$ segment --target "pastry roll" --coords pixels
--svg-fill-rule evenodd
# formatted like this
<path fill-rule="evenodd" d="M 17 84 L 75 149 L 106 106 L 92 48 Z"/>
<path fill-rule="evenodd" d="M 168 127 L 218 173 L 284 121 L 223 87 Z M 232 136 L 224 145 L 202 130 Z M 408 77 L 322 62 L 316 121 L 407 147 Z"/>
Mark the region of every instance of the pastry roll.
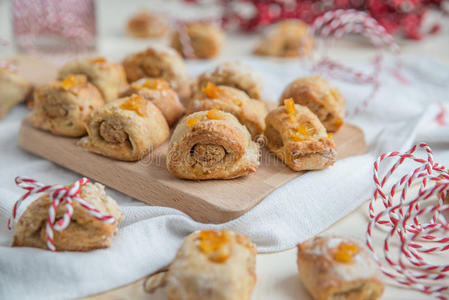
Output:
<path fill-rule="evenodd" d="M 326 80 L 319 76 L 312 76 L 298 79 L 289 84 L 281 96 L 280 105 L 283 105 L 283 99 L 292 98 L 295 103 L 306 106 L 315 114 L 316 114 L 325 127 L 330 132 L 335 132 L 344 124 L 345 104 L 346 100 L 339 90 L 339 89 L 333 86 Z"/>
<path fill-rule="evenodd" d="M 49 131 L 57 135 L 72 137 L 80 137 L 86 134 L 84 123 L 91 112 L 104 104 L 104 101 L 97 88 L 88 82 L 86 76 L 82 75 L 70 75 L 62 81 L 57 81 L 47 84 L 35 89 L 33 104 L 34 111 L 28 118 L 31 124 L 36 127 Z"/>
<path fill-rule="evenodd" d="M 161 37 L 168 33 L 169 28 L 167 20 L 163 16 L 145 11 L 143 11 L 138 13 L 131 17 L 127 24 L 127 32 L 132 36 L 140 38 L 148 38 Z"/>
<path fill-rule="evenodd" d="M 16 105 L 24 101 L 30 93 L 32 89 L 31 85 L 27 81 L 17 74 L 13 68 L 6 63 L 2 64 L 0 63 L 0 120 Z"/>
<path fill-rule="evenodd" d="M 307 24 L 299 20 L 287 20 L 278 23 L 267 32 L 259 42 L 253 52 L 258 55 L 282 57 L 304 57 L 309 55 L 313 47 L 314 41 L 313 35 L 309 32 Z"/>
<path fill-rule="evenodd" d="M 350 300 L 354 299 L 361 300 L 369 300 L 378 299 L 383 294 L 384 286 L 380 279 L 380 276 L 377 264 L 375 260 L 362 244 L 354 240 L 342 237 L 332 236 L 328 237 L 316 237 L 298 245 L 298 251 L 297 262 L 300 279 L 313 298 L 319 300 Z"/>
<path fill-rule="evenodd" d="M 199 76 L 197 84 L 198 86 L 198 90 L 205 88 L 209 82 L 219 85 L 227 86 L 239 89 L 246 93 L 251 98 L 256 99 L 260 99 L 261 95 L 262 82 L 260 76 L 248 66 L 235 62 L 226 62 L 219 65 L 212 71 L 206 72 Z"/>
<path fill-rule="evenodd" d="M 174 49 L 166 47 L 159 47 L 153 46 L 145 50 L 131 55 L 124 59 L 123 64 L 129 82 L 133 82 L 145 77 L 152 78 L 161 78 L 167 81 L 171 87 L 178 93 L 181 99 L 190 96 L 190 84 L 186 67 L 182 58 Z"/>
<path fill-rule="evenodd" d="M 267 147 L 273 153 L 294 171 L 323 169 L 333 164 L 336 159 L 336 154 L 335 145 L 331 134 L 327 134 L 326 130 L 319 120 L 307 107 L 295 104 L 292 99 L 287 99 L 284 106 L 280 106 L 269 113 L 266 118 L 266 125 L 265 136 L 267 140 Z"/>
<path fill-rule="evenodd" d="M 257 250 L 246 236 L 224 230 L 218 231 L 206 230 L 194 233 L 186 237 L 169 269 L 167 276 L 167 291 L 169 300 L 194 300 L 203 299 L 226 300 L 250 300 L 256 281 L 255 267 Z"/>
<path fill-rule="evenodd" d="M 259 148 L 257 144 L 251 140 L 251 136 L 245 126 L 241 125 L 237 119 L 231 114 L 213 109 L 213 110 L 197 112 L 185 117 L 177 126 L 170 140 L 169 149 L 167 156 L 167 167 L 169 172 L 176 177 L 195 180 L 210 179 L 229 179 L 247 175 L 255 172 L 259 164 Z"/>
<path fill-rule="evenodd" d="M 120 64 L 109 62 L 104 57 L 99 57 L 95 58 L 86 58 L 75 61 L 68 62 L 59 70 L 58 77 L 59 80 L 63 80 L 70 74 L 81 74 L 85 75 L 90 83 L 97 87 L 104 98 L 105 102 L 109 102 L 118 98 L 120 91 L 127 86 L 126 76 L 123 68 Z"/>
<path fill-rule="evenodd" d="M 158 108 L 149 101 L 138 95 L 133 95 L 129 97 L 118 99 L 105 105 L 92 112 L 86 126 L 88 136 L 80 140 L 79 145 L 92 152 L 100 154 L 114 159 L 126 161 L 136 161 L 141 159 L 153 149 L 157 147 L 165 141 L 169 135 L 169 128 L 167 122 Z"/>
<path fill-rule="evenodd" d="M 105 223 L 91 215 L 86 208 L 76 201 L 72 202 L 73 208 L 73 212 L 71 221 L 67 228 L 61 231 L 54 231 L 54 244 L 57 251 L 87 251 L 95 249 L 106 248 L 110 246 L 112 238 L 123 215 L 114 199 L 106 195 L 103 184 L 95 183 L 87 183 L 81 187 L 80 197 L 102 213 L 113 216 L 117 221 L 111 224 Z M 25 211 L 20 217 L 16 227 L 16 232 L 12 246 L 21 247 L 30 247 L 47 249 L 46 221 L 48 217 L 51 202 L 48 194 L 44 194 L 29 205 Z M 65 205 L 59 205 L 56 211 L 56 219 L 61 219 L 66 210 Z"/>
<path fill-rule="evenodd" d="M 247 127 L 253 138 L 263 133 L 265 129 L 265 118 L 267 114 L 266 104 L 262 101 L 251 99 L 243 92 L 235 88 L 224 86 L 216 86 L 209 81 L 208 85 L 195 95 L 190 102 L 187 108 L 187 115 L 197 111 L 210 110 L 216 108 L 222 111 L 228 112 L 234 115 L 241 123 Z"/>
<path fill-rule="evenodd" d="M 212 23 L 202 22 L 193 22 L 183 26 L 173 34 L 171 41 L 171 47 L 175 49 L 183 56 L 187 58 L 212 58 L 218 55 L 221 49 L 225 39 L 225 32 L 217 25 Z M 185 41 L 181 39 L 185 37 Z"/>
<path fill-rule="evenodd" d="M 183 115 L 185 111 L 183 104 L 181 103 L 177 94 L 168 84 L 165 80 L 161 79 L 147 78 L 142 78 L 132 84 L 121 93 L 121 97 L 129 96 L 135 93 L 141 95 L 147 100 L 151 101 L 162 113 L 167 121 L 168 125 L 171 126 L 177 122 Z"/>

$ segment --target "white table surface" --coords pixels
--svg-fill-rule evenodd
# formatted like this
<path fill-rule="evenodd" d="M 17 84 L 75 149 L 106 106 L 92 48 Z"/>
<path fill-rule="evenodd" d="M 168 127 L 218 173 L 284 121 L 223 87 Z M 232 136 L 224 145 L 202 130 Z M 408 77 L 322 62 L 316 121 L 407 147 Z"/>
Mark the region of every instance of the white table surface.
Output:
<path fill-rule="evenodd" d="M 129 53 L 143 48 L 150 43 L 146 40 L 137 40 L 126 36 L 124 32 L 124 26 L 127 17 L 138 9 L 144 7 L 163 10 L 175 16 L 180 5 L 176 1 L 149 1 L 135 1 L 103 0 L 97 2 L 99 39 L 98 44 L 98 53 L 112 59 L 119 59 Z M 296 265 L 296 248 L 284 251 L 268 254 L 258 254 L 257 259 L 257 274 L 258 280 L 252 299 L 268 299 L 272 300 L 295 299 L 310 299 L 299 281 Z M 437 35 L 429 37 L 419 42 L 400 40 L 400 44 L 402 53 L 431 58 L 449 65 L 449 19 L 443 20 L 443 31 Z M 364 239 L 366 228 L 368 207 L 366 202 L 355 211 L 326 230 L 324 234 L 334 233 Z M 365 60 L 373 56 L 374 52 L 367 42 L 359 39 L 350 38 L 337 43 L 330 54 L 342 61 L 349 60 Z M 218 60 L 230 59 L 238 55 L 248 55 L 255 43 L 257 36 L 231 34 L 228 38 L 224 49 Z M 386 280 L 387 284 L 385 293 L 382 299 L 432 299 L 420 293 L 400 287 Z M 9 7 L 6 1 L 0 0 L 0 41 L 11 41 L 12 36 L 9 18 Z M 13 56 L 15 52 L 11 44 L 5 46 L 0 43 L 0 59 Z M 183 9 L 183 15 L 195 16 L 197 12 L 192 8 Z M 166 299 L 163 291 L 153 295 L 152 299 Z M 432 14 L 430 19 L 434 20 L 438 15 Z M 161 39 L 159 43 L 165 43 Z"/>

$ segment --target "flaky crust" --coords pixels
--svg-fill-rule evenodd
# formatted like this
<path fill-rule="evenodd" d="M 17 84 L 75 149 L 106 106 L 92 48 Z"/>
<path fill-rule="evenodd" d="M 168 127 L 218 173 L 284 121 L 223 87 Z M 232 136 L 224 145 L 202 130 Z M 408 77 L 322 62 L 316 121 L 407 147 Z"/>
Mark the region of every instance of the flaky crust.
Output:
<path fill-rule="evenodd" d="M 298 245 L 298 253 L 297 262 L 300 279 L 306 288 L 313 297 L 318 300 L 371 300 L 379 298 L 382 294 L 384 290 L 384 286 L 380 279 L 379 271 L 376 263 L 371 255 L 362 244 L 357 241 L 351 239 L 340 237 L 332 236 L 330 237 L 316 237 L 303 243 Z M 359 251 L 353 258 L 351 262 L 340 262 L 335 259 L 335 251 L 341 242 L 356 244 Z"/>
<path fill-rule="evenodd" d="M 104 106 L 99 108 L 92 112 L 86 124 L 88 136 L 81 139 L 77 144 L 92 152 L 100 154 L 114 159 L 126 161 L 136 161 L 142 159 L 144 156 L 164 142 L 169 137 L 169 128 L 167 122 L 158 108 L 149 101 L 145 101 L 144 112 L 144 116 L 139 115 L 136 111 L 120 108 L 130 98 L 121 98 L 109 103 Z"/>
<path fill-rule="evenodd" d="M 335 145 L 332 137 L 329 137 L 325 129 L 316 116 L 306 107 L 296 104 L 295 108 L 297 112 L 296 117 L 292 122 L 284 106 L 278 107 L 269 113 L 266 118 L 266 125 L 265 136 L 267 140 L 267 147 L 272 152 L 281 160 L 294 171 L 323 169 L 333 164 L 336 159 L 336 154 Z M 308 127 L 314 132 L 298 141 L 292 138 L 291 132 L 295 132 L 299 125 Z"/>
<path fill-rule="evenodd" d="M 53 134 L 70 137 L 80 137 L 86 134 L 84 123 L 92 111 L 105 104 L 103 98 L 96 87 L 86 81 L 75 85 L 69 88 L 64 88 L 61 81 L 55 81 L 35 89 L 34 94 L 33 112 L 28 119 L 33 126 L 52 132 Z"/>
<path fill-rule="evenodd" d="M 161 37 L 167 34 L 169 30 L 167 20 L 163 16 L 153 13 L 146 11 L 142 11 L 134 15 L 128 20 L 127 27 L 127 31 L 130 35 L 135 37 L 142 38 Z"/>
<path fill-rule="evenodd" d="M 197 90 L 200 90 L 206 86 L 210 81 L 216 85 L 222 85 L 236 88 L 246 93 L 250 98 L 257 99 L 261 99 L 262 82 L 260 76 L 248 66 L 235 62 L 226 62 L 219 65 L 211 71 L 205 72 L 198 77 L 197 84 Z"/>
<path fill-rule="evenodd" d="M 119 93 L 127 86 L 126 76 L 122 65 L 108 61 L 103 58 L 85 58 L 78 60 L 69 62 L 60 69 L 58 73 L 58 79 L 61 80 L 65 79 L 70 74 L 84 74 L 92 84 L 97 87 L 106 102 L 112 101 L 118 98 Z"/>
<path fill-rule="evenodd" d="M 12 70 L 6 67 L 0 67 L 0 120 L 16 105 L 24 101 L 25 99 L 31 91 L 32 87 L 26 80 Z"/>
<path fill-rule="evenodd" d="M 200 111 L 187 116 L 179 122 L 170 140 L 169 149 L 167 156 L 167 167 L 169 172 L 173 175 L 180 178 L 197 180 L 208 179 L 229 179 L 244 176 L 255 172 L 259 164 L 259 148 L 257 144 L 251 140 L 251 137 L 248 131 L 232 114 L 218 111 L 221 120 L 212 120 L 208 118 L 208 111 Z M 195 124 L 188 127 L 187 122 L 191 117 L 199 121 Z"/>
<path fill-rule="evenodd" d="M 173 262 L 170 267 L 167 278 L 168 300 L 194 300 L 203 299 L 226 300 L 250 300 L 256 281 L 255 267 L 257 251 L 254 244 L 252 244 L 246 236 L 229 232 L 231 236 L 230 242 L 231 246 L 230 257 L 224 262 L 219 263 L 210 261 L 206 255 L 199 249 L 197 245 L 199 233 L 194 233 L 186 237 Z"/>
<path fill-rule="evenodd" d="M 216 108 L 222 111 L 228 112 L 234 115 L 242 124 L 246 126 L 253 138 L 254 138 L 264 133 L 265 127 L 265 118 L 267 114 L 267 108 L 265 102 L 249 98 L 245 93 L 235 88 L 224 86 L 218 86 L 220 93 L 219 98 L 213 98 L 208 96 L 202 91 L 198 91 L 191 100 L 187 108 L 186 114 L 190 114 L 197 111 L 210 110 Z"/>
<path fill-rule="evenodd" d="M 274 25 L 262 38 L 258 43 L 254 51 L 254 54 L 266 56 L 289 57 L 304 57 L 308 56 L 313 48 L 314 40 L 313 35 L 308 32 L 308 26 L 304 22 L 297 20 L 285 20 L 287 21 L 282 21 Z"/>
<path fill-rule="evenodd" d="M 212 58 L 218 55 L 221 49 L 225 39 L 225 32 L 218 26 L 216 24 L 204 22 L 194 22 L 185 25 L 185 27 L 180 29 L 184 31 L 188 38 L 189 45 L 192 49 L 195 58 Z M 181 56 L 186 57 L 183 49 L 183 45 L 180 40 L 180 33 L 179 30 L 172 33 L 171 43 L 171 47 L 177 50 Z"/>
<path fill-rule="evenodd" d="M 81 189 L 80 197 L 87 202 L 103 213 L 113 216 L 117 221 L 112 224 L 106 224 L 89 214 L 86 208 L 80 205 L 78 201 L 73 201 L 73 215 L 70 223 L 67 228 L 59 232 L 54 230 L 54 244 L 57 251 L 86 251 L 109 247 L 113 236 L 117 229 L 117 225 L 122 220 L 123 215 L 114 199 L 106 195 L 104 190 L 104 186 L 98 183 L 87 183 Z M 31 247 L 47 249 L 46 223 L 50 201 L 48 194 L 45 194 L 30 204 L 20 218 L 16 226 L 16 232 L 12 246 L 19 247 Z M 60 205 L 56 211 L 56 219 L 61 218 L 65 212 L 65 206 Z"/>
<path fill-rule="evenodd" d="M 346 100 L 339 90 L 339 89 L 333 86 L 326 80 L 319 76 L 312 76 L 298 79 L 289 84 L 283 93 L 280 99 L 279 105 L 283 105 L 283 100 L 287 98 L 292 98 L 297 103 L 308 107 L 312 112 L 316 114 L 325 127 L 330 132 L 335 132 L 344 124 L 345 106 Z"/>

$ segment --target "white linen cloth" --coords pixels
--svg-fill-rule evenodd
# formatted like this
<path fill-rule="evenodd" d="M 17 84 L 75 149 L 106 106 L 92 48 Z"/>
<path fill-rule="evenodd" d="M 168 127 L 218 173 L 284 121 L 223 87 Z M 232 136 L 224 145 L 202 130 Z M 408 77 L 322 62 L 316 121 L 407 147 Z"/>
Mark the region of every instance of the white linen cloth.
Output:
<path fill-rule="evenodd" d="M 7 230 L 7 222 L 14 202 L 23 194 L 23 190 L 15 186 L 13 180 L 16 175 L 28 176 L 45 183 L 69 184 L 81 176 L 22 150 L 17 146 L 17 137 L 20 121 L 29 111 L 24 107 L 18 107 L 0 123 L 0 299 L 55 299 L 80 297 L 110 289 L 136 280 L 170 263 L 184 237 L 194 231 L 207 228 L 227 228 L 247 235 L 257 244 L 259 252 L 276 251 L 289 248 L 322 231 L 366 201 L 372 192 L 372 163 L 380 153 L 396 150 L 407 150 L 415 140 L 428 142 L 436 153 L 436 161 L 444 164 L 449 162 L 449 127 L 437 123 L 436 116 L 449 107 L 449 68 L 434 62 L 413 57 L 403 58 L 402 76 L 407 79 L 408 84 L 402 84 L 390 71 L 396 67 L 391 61 L 386 64 L 386 70 L 382 76 L 382 87 L 376 99 L 362 112 L 347 121 L 364 129 L 368 149 L 367 154 L 342 160 L 326 170 L 310 172 L 292 181 L 275 191 L 254 208 L 242 217 L 221 225 L 210 225 L 197 223 L 181 212 L 174 209 L 148 206 L 108 188 L 108 193 L 119 202 L 125 215 L 110 249 L 100 250 L 83 253 L 69 252 L 54 253 L 40 249 L 24 248 L 11 248 L 13 233 Z M 284 87 L 295 78 L 309 74 L 306 65 L 299 66 L 296 61 L 280 62 L 246 57 L 239 59 L 250 65 L 262 76 L 264 83 L 264 98 L 276 101 Z M 347 96 L 349 112 L 369 94 L 369 87 L 345 83 L 330 79 Z M 212 67 L 212 63 L 189 63 L 189 70 L 192 76 Z M 449 124 L 449 116 L 444 120 Z"/>

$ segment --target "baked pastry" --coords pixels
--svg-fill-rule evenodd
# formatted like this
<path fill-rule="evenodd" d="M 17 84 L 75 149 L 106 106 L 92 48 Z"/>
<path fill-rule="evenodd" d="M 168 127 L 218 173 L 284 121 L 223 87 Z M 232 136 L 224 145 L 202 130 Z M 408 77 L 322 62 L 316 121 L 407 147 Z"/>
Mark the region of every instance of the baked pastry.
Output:
<path fill-rule="evenodd" d="M 63 80 L 70 74 L 81 74 L 86 76 L 89 82 L 96 86 L 104 98 L 105 102 L 109 102 L 118 98 L 119 92 L 128 85 L 123 67 L 119 64 L 107 61 L 104 57 L 97 57 L 95 58 L 85 58 L 78 60 L 69 62 L 60 69 L 58 73 L 58 79 Z"/>
<path fill-rule="evenodd" d="M 207 86 L 209 82 L 219 85 L 227 86 L 239 89 L 246 93 L 251 98 L 256 99 L 260 99 L 261 95 L 262 83 L 260 76 L 250 67 L 236 62 L 226 62 L 217 66 L 214 70 L 203 73 L 198 77 L 197 84 L 199 90 Z"/>
<path fill-rule="evenodd" d="M 297 262 L 300 279 L 306 288 L 313 297 L 318 300 L 371 300 L 379 298 L 383 294 L 384 286 L 381 281 L 377 263 L 366 248 L 360 243 L 354 240 L 342 237 L 331 236 L 329 237 L 316 237 L 298 245 L 298 251 Z"/>
<path fill-rule="evenodd" d="M 225 300 L 250 300 L 256 281 L 255 267 L 257 251 L 255 245 L 251 243 L 247 236 L 224 230 L 219 231 L 206 230 L 194 233 L 186 237 L 174 260 L 170 266 L 167 276 L 167 291 L 169 300 L 195 300 L 202 299 Z"/>
<path fill-rule="evenodd" d="M 169 30 L 169 26 L 167 20 L 163 16 L 153 13 L 146 11 L 141 11 L 132 16 L 128 21 L 127 26 L 127 32 L 132 36 L 140 38 L 150 38 L 161 37 L 167 34 Z"/>
<path fill-rule="evenodd" d="M 195 180 L 210 179 L 229 179 L 244 176 L 255 172 L 259 164 L 259 148 L 257 144 L 251 140 L 251 136 L 245 126 L 241 125 L 237 119 L 231 114 L 213 109 L 213 110 L 197 112 L 187 116 L 179 122 L 172 135 L 167 156 L 167 167 L 169 172 L 176 177 Z"/>
<path fill-rule="evenodd" d="M 0 63 L 0 120 L 16 105 L 24 101 L 31 91 L 33 87 L 26 80 L 16 73 L 14 69 L 7 63 Z"/>
<path fill-rule="evenodd" d="M 295 103 L 306 106 L 314 113 L 315 113 L 328 131 L 333 132 L 337 131 L 344 123 L 345 107 L 346 100 L 339 90 L 339 89 L 333 86 L 326 80 L 319 76 L 312 76 L 298 79 L 289 84 L 282 94 L 279 105 L 283 105 L 283 99 L 292 98 Z"/>
<path fill-rule="evenodd" d="M 165 80 L 157 78 L 142 78 L 132 84 L 121 93 L 121 97 L 129 96 L 135 93 L 141 95 L 147 100 L 151 101 L 162 113 L 167 121 L 168 125 L 171 126 L 175 124 L 183 115 L 185 111 L 183 104 L 181 103 L 177 94 L 168 84 Z"/>
<path fill-rule="evenodd" d="M 27 118 L 33 126 L 49 131 L 55 134 L 70 137 L 80 137 L 86 134 L 84 123 L 91 112 L 104 104 L 103 98 L 96 87 L 89 83 L 85 75 L 74 75 L 70 74 L 66 79 L 49 83 L 35 89 L 34 94 L 33 106 L 34 112 Z"/>
<path fill-rule="evenodd" d="M 81 188 L 80 197 L 89 204 L 97 209 L 102 213 L 113 216 L 116 221 L 110 224 L 105 223 L 91 215 L 86 208 L 76 201 L 72 201 L 73 211 L 71 221 L 67 227 L 61 231 L 54 231 L 53 241 L 57 251 L 87 251 L 95 249 L 106 248 L 110 246 L 112 238 L 123 215 L 114 199 L 106 195 L 103 184 L 95 183 L 86 183 Z M 46 221 L 48 217 L 51 202 L 48 194 L 44 194 L 28 206 L 25 211 L 20 217 L 16 227 L 16 231 L 12 247 L 30 247 L 47 249 Z M 56 219 L 61 219 L 67 209 L 64 205 L 60 205 L 56 210 Z"/>
<path fill-rule="evenodd" d="M 159 47 L 153 46 L 145 50 L 126 57 L 123 62 L 128 81 L 133 82 L 145 77 L 152 78 L 161 78 L 167 81 L 171 87 L 177 92 L 181 99 L 183 99 L 190 96 L 190 84 L 185 64 L 181 56 L 172 48 L 157 46 Z"/>
<path fill-rule="evenodd" d="M 215 86 L 213 83 L 209 82 L 207 86 L 197 93 L 191 100 L 187 108 L 187 115 L 197 111 L 210 110 L 216 108 L 219 110 L 231 113 L 244 125 L 246 126 L 253 138 L 263 133 L 265 129 L 265 118 L 267 114 L 267 108 L 265 102 L 249 98 L 245 93 L 235 88 L 224 86 Z"/>
<path fill-rule="evenodd" d="M 278 107 L 269 113 L 266 118 L 266 127 L 265 134 L 268 149 L 294 171 L 323 169 L 333 164 L 336 159 L 336 154 L 335 145 L 331 134 L 327 134 L 326 130 L 319 120 L 307 107 L 295 104 L 292 99 L 285 99 L 285 105 Z"/>
<path fill-rule="evenodd" d="M 254 53 L 258 55 L 282 57 L 304 57 L 308 56 L 313 48 L 314 42 L 313 35 L 309 32 L 307 24 L 299 20 L 285 20 L 276 24 L 264 35 L 255 48 Z"/>
<path fill-rule="evenodd" d="M 138 95 L 133 95 L 129 97 L 118 99 L 105 105 L 92 112 L 86 124 L 88 135 L 79 141 L 78 145 L 83 147 L 92 152 L 96 153 L 119 160 L 128 161 L 136 161 L 142 158 L 152 150 L 164 142 L 169 137 L 169 128 L 167 122 L 158 108 L 149 101 Z"/>
<path fill-rule="evenodd" d="M 173 33 L 171 41 L 171 47 L 175 48 L 184 58 L 196 58 L 205 59 L 212 58 L 218 55 L 221 49 L 225 39 L 225 33 L 218 25 L 208 22 L 192 22 L 184 25 L 180 25 L 179 29 Z"/>

